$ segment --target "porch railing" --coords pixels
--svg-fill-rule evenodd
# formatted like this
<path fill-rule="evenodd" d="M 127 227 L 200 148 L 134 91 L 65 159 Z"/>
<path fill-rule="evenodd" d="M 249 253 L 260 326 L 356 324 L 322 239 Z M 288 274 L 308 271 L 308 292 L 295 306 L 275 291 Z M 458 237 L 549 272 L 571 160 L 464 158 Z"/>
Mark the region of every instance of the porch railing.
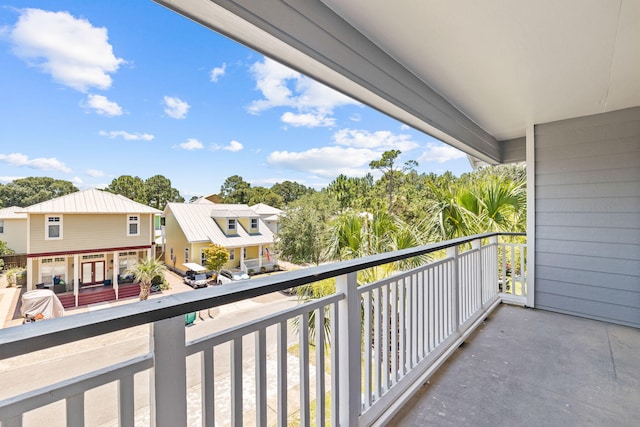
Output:
<path fill-rule="evenodd" d="M 520 244 L 520 276 L 515 276 L 514 243 L 498 243 L 498 237 L 507 234 L 488 233 L 395 252 L 253 279 L 233 287 L 216 287 L 0 330 L 0 360 L 141 325 L 151 325 L 149 353 L 0 401 L 0 426 L 22 426 L 24 414 L 55 402 L 64 401 L 66 426 L 109 423 L 130 427 L 147 415 L 149 424 L 170 427 L 200 424 L 204 426 L 253 424 L 261 426 L 288 425 L 294 417 L 302 425 L 380 425 L 390 418 L 502 300 L 510 298 L 516 288 L 526 296 L 525 244 Z M 337 280 L 334 294 L 194 340 L 186 340 L 184 314 L 299 286 L 330 278 Z M 366 285 L 358 286 L 358 273 L 366 269 L 446 249 L 446 257 Z M 86 404 L 88 392 L 106 384 L 117 384 L 117 412 L 110 418 Z M 149 374 L 149 390 L 135 386 L 134 375 Z M 511 263 L 511 286 L 506 289 L 507 273 L 503 267 Z M 148 405 L 139 400 L 148 391 Z M 186 363 L 196 356 L 200 363 Z M 187 384 L 196 376 L 198 385 Z"/>
<path fill-rule="evenodd" d="M 241 264 L 241 269 L 246 272 L 252 271 L 257 273 L 261 271 L 262 267 L 268 271 L 272 271 L 277 264 L 277 260 L 273 254 L 268 258 L 264 257 L 262 260 L 258 259 L 245 259 Z"/>

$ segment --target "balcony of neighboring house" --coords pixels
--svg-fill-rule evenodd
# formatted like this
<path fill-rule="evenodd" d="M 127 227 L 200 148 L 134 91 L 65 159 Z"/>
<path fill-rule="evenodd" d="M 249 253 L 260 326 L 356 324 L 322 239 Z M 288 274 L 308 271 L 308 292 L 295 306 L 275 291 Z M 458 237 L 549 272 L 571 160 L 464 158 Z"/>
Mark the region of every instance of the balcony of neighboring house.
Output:
<path fill-rule="evenodd" d="M 522 236 L 490 233 L 374 256 L 261 277 L 229 287 L 222 286 L 0 330 L 0 362 L 2 366 L 0 398 L 0 426 L 55 425 L 258 426 L 315 425 L 638 425 L 640 418 L 640 378 L 637 355 L 640 350 L 640 331 L 632 328 L 526 308 L 528 288 L 526 246 Z M 237 324 L 211 321 L 185 328 L 185 315 L 238 302 L 335 277 L 337 291 L 325 297 L 272 310 Z M 393 274 L 368 283 L 359 283 L 365 271 L 420 257 L 420 267 L 402 271 L 393 264 Z M 65 357 L 53 357 L 53 351 L 70 348 Z M 41 375 L 24 377 L 35 368 L 27 363 L 35 363 Z"/>

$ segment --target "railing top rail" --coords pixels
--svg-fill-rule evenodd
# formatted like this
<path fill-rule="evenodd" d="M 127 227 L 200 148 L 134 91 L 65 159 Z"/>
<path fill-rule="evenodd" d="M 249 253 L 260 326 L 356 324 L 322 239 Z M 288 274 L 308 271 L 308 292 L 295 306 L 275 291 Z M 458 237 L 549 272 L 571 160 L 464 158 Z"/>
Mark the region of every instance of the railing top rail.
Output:
<path fill-rule="evenodd" d="M 182 315 L 188 313 L 235 302 L 291 288 L 329 278 L 437 251 L 476 240 L 497 236 L 524 236 L 526 233 L 510 233 L 490 232 L 407 249 L 292 271 L 281 274 L 252 279 L 245 282 L 240 282 L 231 287 L 220 286 L 202 289 L 197 292 L 185 292 L 97 311 L 22 325 L 0 330 L 0 360 L 43 349 L 128 328 Z"/>

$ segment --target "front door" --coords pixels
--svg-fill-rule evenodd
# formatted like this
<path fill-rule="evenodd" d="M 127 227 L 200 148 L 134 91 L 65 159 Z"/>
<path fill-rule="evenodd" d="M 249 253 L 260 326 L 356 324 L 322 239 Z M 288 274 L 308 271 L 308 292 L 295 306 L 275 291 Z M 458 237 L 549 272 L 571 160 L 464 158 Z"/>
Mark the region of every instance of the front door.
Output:
<path fill-rule="evenodd" d="M 86 262 L 82 263 L 82 282 L 83 286 L 89 285 L 100 284 L 104 282 L 105 266 L 105 261 L 96 261 L 94 262 Z"/>

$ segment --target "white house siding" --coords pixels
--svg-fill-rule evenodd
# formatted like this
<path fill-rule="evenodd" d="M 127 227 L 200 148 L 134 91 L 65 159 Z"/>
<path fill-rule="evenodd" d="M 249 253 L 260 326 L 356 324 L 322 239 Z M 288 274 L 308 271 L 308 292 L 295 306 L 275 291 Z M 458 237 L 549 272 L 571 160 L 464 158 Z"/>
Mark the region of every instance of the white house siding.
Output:
<path fill-rule="evenodd" d="M 535 306 L 539 308 L 633 326 L 640 327 L 640 107 L 535 126 L 536 241 L 535 246 Z"/>
<path fill-rule="evenodd" d="M 62 240 L 45 240 L 45 214 L 30 214 L 30 254 L 51 253 L 94 249 L 99 250 L 107 248 L 121 248 L 150 245 L 153 239 L 151 223 L 153 215 L 145 214 L 137 214 L 140 218 L 139 228 L 140 236 L 127 236 L 127 214 L 62 214 Z"/>

